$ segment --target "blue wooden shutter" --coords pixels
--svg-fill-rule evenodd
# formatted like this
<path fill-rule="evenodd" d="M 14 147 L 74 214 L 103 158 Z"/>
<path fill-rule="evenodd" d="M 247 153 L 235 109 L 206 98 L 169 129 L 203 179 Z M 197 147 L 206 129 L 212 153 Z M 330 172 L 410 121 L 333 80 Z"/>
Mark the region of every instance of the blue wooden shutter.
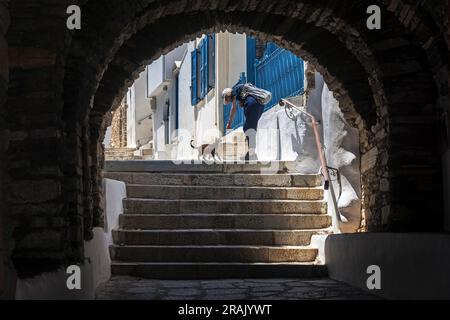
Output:
<path fill-rule="evenodd" d="M 199 90 L 199 98 L 200 100 L 204 98 L 204 90 L 203 81 L 204 75 L 203 77 L 204 70 L 203 66 L 204 54 L 204 49 L 203 51 L 204 46 L 204 42 L 203 40 L 199 43 L 199 47 L 198 47 L 200 58 L 199 56 L 200 61 L 199 66 Z"/>
<path fill-rule="evenodd" d="M 198 102 L 198 96 L 197 75 L 197 50 L 195 50 L 191 52 L 191 102 L 193 106 L 197 104 Z"/>
<path fill-rule="evenodd" d="M 201 54 L 200 69 L 200 75 L 201 79 L 200 86 L 201 87 L 200 94 L 200 99 L 202 99 L 206 96 L 207 92 L 208 74 L 208 37 L 205 37 L 201 42 L 199 46 L 200 56 Z"/>
<path fill-rule="evenodd" d="M 256 51 L 256 39 L 251 37 L 247 37 L 247 81 L 253 84 L 255 84 L 256 80 L 255 79 L 255 71 Z"/>
<path fill-rule="evenodd" d="M 205 41 L 204 46 L 204 76 L 203 80 L 204 92 L 205 97 L 209 91 L 209 38 L 207 35 L 204 40 Z"/>
<path fill-rule="evenodd" d="M 216 40 L 216 36 L 217 35 L 213 34 L 208 36 L 209 37 L 208 48 L 208 62 L 209 66 L 208 71 L 208 88 L 211 89 L 215 87 L 215 52 Z"/>

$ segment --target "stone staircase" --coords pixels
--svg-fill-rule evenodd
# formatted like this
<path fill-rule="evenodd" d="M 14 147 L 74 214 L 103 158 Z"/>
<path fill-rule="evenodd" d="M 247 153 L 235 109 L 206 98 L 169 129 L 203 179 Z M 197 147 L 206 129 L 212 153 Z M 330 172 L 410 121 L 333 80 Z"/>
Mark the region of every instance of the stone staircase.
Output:
<path fill-rule="evenodd" d="M 324 195 L 321 176 L 315 175 L 302 175 L 289 172 L 285 163 L 281 163 L 280 168 L 274 172 L 264 172 L 264 165 L 256 163 L 248 164 L 181 165 L 177 166 L 169 162 L 136 161 L 132 162 L 107 162 L 105 177 L 127 182 L 127 197 L 124 201 L 124 213 L 119 220 L 119 229 L 113 231 L 114 244 L 110 249 L 112 260 L 112 273 L 116 275 L 126 275 L 159 279 L 196 279 L 258 277 L 318 277 L 327 275 L 326 267 L 318 262 L 318 248 L 311 246 L 311 236 L 330 233 L 331 218 L 327 213 L 327 204 L 323 201 Z"/>

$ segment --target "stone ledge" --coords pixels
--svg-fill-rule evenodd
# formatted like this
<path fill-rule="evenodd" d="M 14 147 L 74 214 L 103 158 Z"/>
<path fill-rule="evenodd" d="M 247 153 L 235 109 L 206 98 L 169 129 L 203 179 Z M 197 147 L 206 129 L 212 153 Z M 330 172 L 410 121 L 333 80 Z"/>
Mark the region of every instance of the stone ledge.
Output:
<path fill-rule="evenodd" d="M 327 238 L 325 246 L 326 262 L 331 278 L 348 283 L 367 291 L 366 283 L 369 276 L 366 272 L 369 266 L 376 265 L 381 268 L 381 280 L 382 290 L 370 292 L 389 299 L 450 299 L 450 279 L 447 274 L 450 269 L 450 234 L 409 234 L 387 233 L 363 233 L 359 234 L 351 234 L 331 235 Z"/>
<path fill-rule="evenodd" d="M 252 172 L 271 172 L 275 173 L 282 172 L 296 172 L 297 162 L 283 161 L 259 162 L 255 161 L 247 162 L 240 161 L 234 162 L 233 161 L 229 162 L 209 163 L 190 160 L 186 162 L 181 160 L 180 163 L 167 160 L 158 160 L 142 161 L 139 160 L 135 161 L 106 161 L 104 172 L 166 172 L 179 173 L 188 172 L 211 173 L 229 173 Z"/>

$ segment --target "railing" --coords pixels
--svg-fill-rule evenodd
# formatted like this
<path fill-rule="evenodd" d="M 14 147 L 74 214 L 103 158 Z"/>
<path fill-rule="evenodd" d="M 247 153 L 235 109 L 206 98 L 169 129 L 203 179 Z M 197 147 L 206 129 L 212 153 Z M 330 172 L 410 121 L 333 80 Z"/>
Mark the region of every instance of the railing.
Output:
<path fill-rule="evenodd" d="M 146 136 L 148 137 L 143 137 L 137 140 L 137 144 L 136 149 L 137 150 L 141 147 L 147 144 L 152 141 L 153 137 L 151 136 Z M 141 143 L 142 140 L 145 143 Z"/>
<path fill-rule="evenodd" d="M 141 125 L 143 121 L 147 120 L 151 120 L 153 116 L 153 113 L 150 114 L 144 117 L 137 121 L 138 124 Z"/>
<path fill-rule="evenodd" d="M 281 99 L 279 103 L 281 106 L 285 106 L 286 110 L 292 115 L 292 108 L 298 111 L 309 118 L 311 121 L 312 128 L 314 133 L 317 151 L 319 155 L 321 166 L 321 172 L 324 178 L 324 189 L 329 191 L 332 198 L 333 207 L 334 211 L 333 220 L 333 227 L 335 232 L 339 232 L 339 223 L 342 222 L 338 206 L 338 202 L 336 196 L 332 182 L 330 178 L 330 174 L 329 170 L 331 170 L 338 178 L 340 180 L 339 170 L 332 168 L 328 166 L 325 154 L 318 127 L 320 123 L 316 119 L 313 115 L 307 112 L 302 108 L 297 106 L 290 102 L 285 99 Z"/>

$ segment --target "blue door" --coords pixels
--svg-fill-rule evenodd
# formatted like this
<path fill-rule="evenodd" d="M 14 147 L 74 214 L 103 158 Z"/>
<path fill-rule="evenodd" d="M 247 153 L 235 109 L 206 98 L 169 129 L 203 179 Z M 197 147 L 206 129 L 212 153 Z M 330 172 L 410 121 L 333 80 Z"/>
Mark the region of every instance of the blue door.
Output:
<path fill-rule="evenodd" d="M 256 61 L 255 68 L 255 84 L 257 87 L 265 89 L 272 92 L 273 98 L 265 108 L 266 111 L 277 105 L 280 99 L 296 96 L 302 94 L 304 91 L 304 62 L 294 54 L 289 51 L 279 47 L 272 43 L 269 43 L 266 48 L 265 54 L 261 59 Z"/>

